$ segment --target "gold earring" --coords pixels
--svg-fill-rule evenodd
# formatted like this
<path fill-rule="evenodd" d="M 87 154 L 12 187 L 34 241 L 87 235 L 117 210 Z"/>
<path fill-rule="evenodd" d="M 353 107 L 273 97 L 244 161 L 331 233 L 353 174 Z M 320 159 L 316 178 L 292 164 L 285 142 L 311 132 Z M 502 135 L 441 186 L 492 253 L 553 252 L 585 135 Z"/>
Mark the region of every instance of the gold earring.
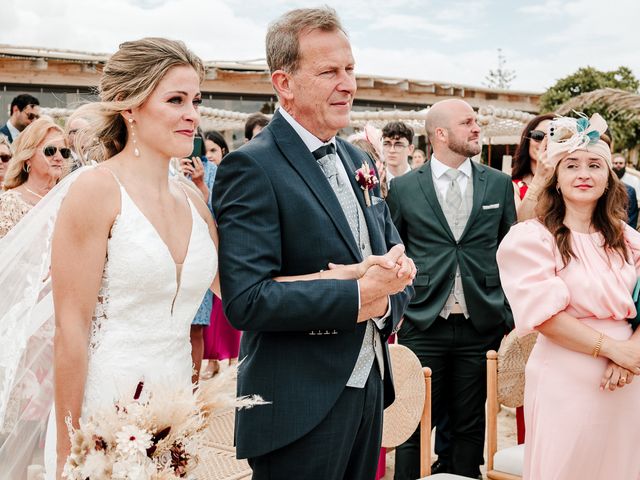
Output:
<path fill-rule="evenodd" d="M 134 154 L 136 157 L 140 157 L 140 153 L 138 148 L 137 145 L 134 123 L 134 119 L 130 116 L 128 119 L 131 128 L 132 142 L 133 140 L 134 150 Z"/>

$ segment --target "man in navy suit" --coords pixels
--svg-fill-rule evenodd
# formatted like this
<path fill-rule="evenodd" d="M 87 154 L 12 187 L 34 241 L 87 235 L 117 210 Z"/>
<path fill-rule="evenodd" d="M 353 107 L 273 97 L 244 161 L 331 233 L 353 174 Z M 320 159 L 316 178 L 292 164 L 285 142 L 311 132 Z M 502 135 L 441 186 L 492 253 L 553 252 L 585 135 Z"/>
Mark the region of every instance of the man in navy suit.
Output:
<path fill-rule="evenodd" d="M 8 139 L 10 143 L 13 143 L 19 134 L 23 130 L 40 116 L 38 99 L 28 94 L 21 94 L 14 98 L 11 103 L 10 110 L 10 117 L 6 124 L 0 128 L 0 134 L 4 134 Z"/>
<path fill-rule="evenodd" d="M 237 456 L 249 459 L 255 480 L 274 479 L 372 480 L 375 476 L 380 446 L 383 407 L 395 399 L 385 339 L 398 324 L 413 292 L 410 286 L 416 271 L 412 261 L 403 254 L 400 239 L 377 187 L 367 192 L 356 182 L 356 170 L 375 168 L 367 154 L 336 137 L 338 130 L 347 126 L 356 87 L 352 49 L 334 10 L 325 8 L 291 10 L 271 25 L 267 34 L 267 59 L 281 106 L 267 127 L 251 141 L 227 156 L 219 168 L 214 188 L 216 217 L 219 226 L 222 296 L 227 317 L 234 327 L 243 331 L 240 355 L 244 360 L 238 375 L 238 394 L 260 394 L 271 404 L 237 412 L 236 423 Z M 373 266 L 360 277 L 348 280 L 326 279 L 328 263 L 354 264 L 373 254 L 397 258 L 394 268 Z M 274 278 L 306 275 L 306 281 L 278 282 Z"/>

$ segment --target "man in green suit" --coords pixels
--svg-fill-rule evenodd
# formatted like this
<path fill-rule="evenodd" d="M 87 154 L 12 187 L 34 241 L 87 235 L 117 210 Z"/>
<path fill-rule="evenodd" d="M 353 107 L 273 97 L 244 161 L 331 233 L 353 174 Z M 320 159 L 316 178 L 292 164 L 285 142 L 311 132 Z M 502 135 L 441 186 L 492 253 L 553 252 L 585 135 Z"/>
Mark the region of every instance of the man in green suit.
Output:
<path fill-rule="evenodd" d="M 483 462 L 486 386 L 486 351 L 497 348 L 504 333 L 512 327 L 513 319 L 500 284 L 496 259 L 496 248 L 516 219 L 512 182 L 506 174 L 469 160 L 481 151 L 480 132 L 475 113 L 469 104 L 461 100 L 451 99 L 434 104 L 427 115 L 426 130 L 434 152 L 432 158 L 419 169 L 394 180 L 387 198 L 394 222 L 405 245 L 407 255 L 414 260 L 419 273 L 414 282 L 415 292 L 398 335 L 399 342 L 414 350 L 423 365 L 433 370 L 432 423 L 439 424 L 448 416 L 451 439 L 445 471 L 476 478 L 480 475 L 479 467 Z M 417 433 L 397 450 L 395 480 L 419 478 L 419 438 Z"/>

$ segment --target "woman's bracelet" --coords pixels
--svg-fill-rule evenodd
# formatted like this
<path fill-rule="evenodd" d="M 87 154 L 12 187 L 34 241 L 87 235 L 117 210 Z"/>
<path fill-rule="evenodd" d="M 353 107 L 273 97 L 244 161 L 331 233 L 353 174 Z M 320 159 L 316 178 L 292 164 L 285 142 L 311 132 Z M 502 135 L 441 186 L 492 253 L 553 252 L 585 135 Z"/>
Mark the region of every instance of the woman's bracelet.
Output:
<path fill-rule="evenodd" d="M 602 333 L 600 333 L 593 350 L 592 354 L 595 359 L 599 356 L 601 350 L 605 335 Z"/>

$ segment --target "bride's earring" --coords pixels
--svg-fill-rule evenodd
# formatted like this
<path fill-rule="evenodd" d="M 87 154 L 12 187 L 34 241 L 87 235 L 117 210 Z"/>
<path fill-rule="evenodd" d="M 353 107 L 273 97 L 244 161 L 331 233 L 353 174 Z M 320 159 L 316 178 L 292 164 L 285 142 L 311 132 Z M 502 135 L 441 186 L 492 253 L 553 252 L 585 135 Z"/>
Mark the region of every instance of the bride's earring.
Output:
<path fill-rule="evenodd" d="M 134 119 L 131 117 L 129 117 L 128 120 L 131 128 L 131 132 L 134 149 L 134 154 L 136 157 L 140 157 L 140 153 L 137 144 L 135 129 L 134 124 Z"/>

